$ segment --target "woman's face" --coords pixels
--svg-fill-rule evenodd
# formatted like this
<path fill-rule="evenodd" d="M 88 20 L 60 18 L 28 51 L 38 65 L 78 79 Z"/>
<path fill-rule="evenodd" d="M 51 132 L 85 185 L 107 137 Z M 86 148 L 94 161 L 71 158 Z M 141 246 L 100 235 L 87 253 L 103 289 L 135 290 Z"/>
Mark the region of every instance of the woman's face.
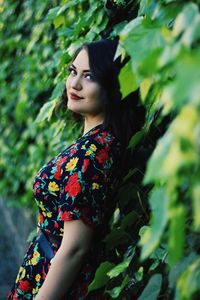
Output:
<path fill-rule="evenodd" d="M 68 104 L 67 102 L 68 109 L 76 113 L 79 113 L 85 116 L 89 116 L 89 115 L 93 116 L 103 112 L 103 91 L 99 83 L 94 80 L 93 76 L 90 71 L 88 54 L 86 50 L 82 49 L 78 54 L 73 62 L 69 68 L 69 75 L 66 82 L 67 95 L 68 99 Z"/>

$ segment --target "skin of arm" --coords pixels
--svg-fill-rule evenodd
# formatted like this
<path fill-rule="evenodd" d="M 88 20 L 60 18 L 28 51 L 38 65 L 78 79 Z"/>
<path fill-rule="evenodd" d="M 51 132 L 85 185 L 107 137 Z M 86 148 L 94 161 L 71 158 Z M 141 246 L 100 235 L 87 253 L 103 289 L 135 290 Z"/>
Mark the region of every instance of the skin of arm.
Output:
<path fill-rule="evenodd" d="M 77 274 L 80 269 L 82 261 L 89 249 L 92 241 L 93 229 L 87 225 L 81 220 L 74 220 L 70 221 L 64 222 L 64 233 L 61 245 L 53 259 L 51 261 L 51 265 L 47 275 L 43 284 L 39 291 L 34 300 L 57 300 L 61 299 L 67 292 L 71 286 Z"/>

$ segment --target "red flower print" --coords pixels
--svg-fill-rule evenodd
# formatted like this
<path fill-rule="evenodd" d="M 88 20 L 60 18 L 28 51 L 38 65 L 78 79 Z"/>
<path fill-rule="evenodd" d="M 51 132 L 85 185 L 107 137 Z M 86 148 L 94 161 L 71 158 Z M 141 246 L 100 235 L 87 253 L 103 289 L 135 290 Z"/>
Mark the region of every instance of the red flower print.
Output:
<path fill-rule="evenodd" d="M 57 222 L 54 223 L 54 228 L 58 228 L 59 226 Z"/>
<path fill-rule="evenodd" d="M 71 220 L 71 213 L 67 211 L 63 211 L 65 212 L 60 212 L 60 216 L 62 220 Z"/>
<path fill-rule="evenodd" d="M 39 223 L 42 224 L 44 220 L 44 218 L 42 214 L 40 212 L 39 215 Z"/>
<path fill-rule="evenodd" d="M 108 153 L 110 149 L 110 146 L 106 146 L 105 149 Z"/>
<path fill-rule="evenodd" d="M 72 218 L 71 217 L 71 213 L 68 211 L 63 211 L 65 212 L 60 212 L 60 216 L 63 221 L 71 220 Z"/>
<path fill-rule="evenodd" d="M 75 184 L 77 183 L 78 179 L 78 173 L 75 173 L 69 177 L 68 182 L 70 185 Z"/>
<path fill-rule="evenodd" d="M 57 172 L 54 173 L 54 178 L 58 180 L 60 180 L 61 174 L 61 168 L 59 165 L 57 168 Z"/>
<path fill-rule="evenodd" d="M 89 159 L 84 159 L 83 164 L 84 169 L 83 167 L 83 173 L 86 171 L 90 163 Z"/>
<path fill-rule="evenodd" d="M 18 288 L 22 291 L 26 293 L 27 292 L 31 290 L 31 286 L 29 281 L 25 280 L 25 281 L 22 280 L 19 285 Z"/>
<path fill-rule="evenodd" d="M 96 139 L 101 142 L 104 142 L 104 140 L 106 137 L 108 133 L 109 132 L 103 132 L 102 136 L 101 137 L 97 137 Z"/>
<path fill-rule="evenodd" d="M 81 192 L 81 186 L 79 182 L 78 181 L 78 174 L 76 173 L 72 175 L 71 175 L 68 180 L 66 187 L 65 185 L 65 190 L 68 194 L 70 197 L 75 196 Z"/>
<path fill-rule="evenodd" d="M 64 157 L 60 159 L 56 162 L 56 166 L 57 164 L 58 166 L 65 162 L 67 158 L 68 157 Z"/>
<path fill-rule="evenodd" d="M 8 297 L 12 295 L 12 294 L 11 290 L 8 295 Z"/>
<path fill-rule="evenodd" d="M 44 266 L 42 269 L 42 275 L 41 273 L 42 276 L 43 281 L 46 277 L 46 273 L 44 269 Z"/>
<path fill-rule="evenodd" d="M 14 300 L 18 300 L 19 299 L 17 295 L 17 292 L 15 292 L 14 296 L 11 298 Z M 8 296 L 9 298 L 9 295 Z"/>
<path fill-rule="evenodd" d="M 34 189 L 38 189 L 36 188 L 40 186 L 40 182 L 38 180 L 34 185 Z"/>
<path fill-rule="evenodd" d="M 109 152 L 105 151 L 105 149 L 101 149 L 97 152 L 96 156 L 96 160 L 97 158 L 98 162 L 104 164 L 102 163 L 106 163 L 105 162 L 108 158 L 108 153 Z"/>
<path fill-rule="evenodd" d="M 73 153 L 71 154 L 75 154 L 77 151 L 78 150 L 74 148 L 73 147 L 71 153 L 69 154 Z"/>
<path fill-rule="evenodd" d="M 46 178 L 47 176 L 46 172 L 45 174 L 44 172 L 42 175 L 42 178 Z"/>

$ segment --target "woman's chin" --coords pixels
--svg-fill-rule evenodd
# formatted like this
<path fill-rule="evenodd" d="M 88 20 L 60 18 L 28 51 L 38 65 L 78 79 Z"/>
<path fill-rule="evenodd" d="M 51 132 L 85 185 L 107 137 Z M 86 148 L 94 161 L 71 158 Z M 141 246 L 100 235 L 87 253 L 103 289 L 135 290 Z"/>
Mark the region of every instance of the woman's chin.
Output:
<path fill-rule="evenodd" d="M 77 107 L 72 106 L 68 106 L 68 110 L 70 110 L 72 112 L 80 114 L 84 114 L 85 113 L 81 110 L 76 108 Z"/>

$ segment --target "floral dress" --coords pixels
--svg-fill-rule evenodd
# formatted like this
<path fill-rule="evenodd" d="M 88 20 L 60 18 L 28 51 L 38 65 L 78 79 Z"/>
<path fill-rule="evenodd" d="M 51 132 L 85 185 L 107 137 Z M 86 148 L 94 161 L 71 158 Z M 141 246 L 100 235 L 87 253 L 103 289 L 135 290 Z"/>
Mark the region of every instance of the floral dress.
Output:
<path fill-rule="evenodd" d="M 94 277 L 96 269 L 105 258 L 105 247 L 103 239 L 108 231 L 108 222 L 112 215 L 115 206 L 113 194 L 120 175 L 118 166 L 121 153 L 121 147 L 119 142 L 114 136 L 110 130 L 105 129 L 101 123 L 93 128 L 84 135 L 77 139 L 75 143 L 65 149 L 41 168 L 38 172 L 34 180 L 33 189 L 34 194 L 39 210 L 39 214 L 38 227 L 42 228 L 45 233 L 62 238 L 63 234 L 64 221 L 76 220 L 80 219 L 86 224 L 95 229 L 94 239 L 89 253 L 85 256 L 76 279 L 68 291 L 65 299 L 81 300 L 88 299 L 107 299 L 103 294 L 101 289 L 88 293 L 87 289 Z M 50 261 L 41 248 L 35 236 L 27 249 L 22 265 L 21 265 L 14 285 L 7 298 L 15 300 L 20 299 L 32 299 L 38 292 L 46 276 L 50 266 Z M 55 254 L 60 245 L 55 242 L 50 243 Z"/>

